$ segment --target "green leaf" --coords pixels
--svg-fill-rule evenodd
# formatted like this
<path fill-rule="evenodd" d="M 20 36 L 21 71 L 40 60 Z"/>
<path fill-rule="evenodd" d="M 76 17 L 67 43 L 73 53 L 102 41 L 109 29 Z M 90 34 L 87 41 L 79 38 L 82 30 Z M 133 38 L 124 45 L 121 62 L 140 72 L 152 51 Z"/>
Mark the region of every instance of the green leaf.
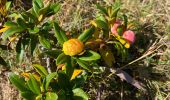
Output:
<path fill-rule="evenodd" d="M 109 27 L 107 23 L 102 20 L 95 20 L 95 22 L 97 25 L 97 27 L 107 30 L 108 30 Z"/>
<path fill-rule="evenodd" d="M 42 66 L 37 64 L 33 64 L 33 66 L 38 73 L 43 77 L 46 77 L 48 74 L 47 70 Z"/>
<path fill-rule="evenodd" d="M 65 64 L 69 58 L 69 56 L 68 56 L 63 53 L 62 53 L 57 57 L 56 61 L 56 65 Z"/>
<path fill-rule="evenodd" d="M 80 60 L 89 61 L 97 60 L 101 58 L 101 56 L 97 53 L 93 51 L 90 50 L 86 52 L 81 56 L 79 58 Z"/>
<path fill-rule="evenodd" d="M 16 59 L 17 57 L 17 62 L 20 63 L 23 61 L 24 54 L 24 50 L 22 48 L 18 54 L 17 52 Z"/>
<path fill-rule="evenodd" d="M 66 35 L 65 30 L 64 32 L 61 28 L 60 33 L 65 43 L 65 41 L 68 41 L 68 39 Z"/>
<path fill-rule="evenodd" d="M 48 11 L 47 12 L 46 16 L 48 17 L 55 14 L 60 10 L 61 6 L 61 5 L 57 3 L 58 4 L 50 4 L 50 7 Z"/>
<path fill-rule="evenodd" d="M 36 80 L 32 74 L 30 74 L 29 77 L 30 78 L 27 82 L 28 85 L 30 89 L 33 93 L 38 95 L 39 94 L 41 93 L 40 89 L 40 85 L 37 80 Z"/>
<path fill-rule="evenodd" d="M 56 13 L 60 10 L 61 6 L 61 5 L 57 3 L 58 4 L 53 4 L 49 7 L 52 9 L 53 9 L 54 13 Z"/>
<path fill-rule="evenodd" d="M 21 92 L 21 96 L 26 100 L 35 100 L 36 99 L 36 95 L 34 93 L 30 92 Z"/>
<path fill-rule="evenodd" d="M 64 90 L 62 90 L 57 94 L 58 96 L 58 100 L 67 100 L 66 93 Z"/>
<path fill-rule="evenodd" d="M 45 54 L 51 57 L 56 58 L 59 56 L 60 53 L 61 55 L 62 51 L 57 49 L 58 50 L 49 50 L 42 53 Z"/>
<path fill-rule="evenodd" d="M 24 55 L 24 48 L 22 42 L 22 37 L 18 39 L 20 40 L 17 42 L 16 48 L 17 56 L 16 57 L 18 62 L 21 63 Z"/>
<path fill-rule="evenodd" d="M 5 26 L 16 27 L 18 25 L 15 23 L 10 21 L 6 21 L 8 22 L 5 22 L 4 26 L 5 24 Z"/>
<path fill-rule="evenodd" d="M 57 39 L 59 44 L 62 45 L 63 45 L 64 42 L 68 40 L 68 39 L 65 33 L 64 34 L 64 30 L 63 32 L 62 30 L 56 22 L 54 22 L 54 24 L 55 36 Z"/>
<path fill-rule="evenodd" d="M 27 87 L 26 83 L 23 78 L 19 77 L 20 76 L 15 74 L 11 72 L 10 71 L 8 78 L 9 76 L 9 79 L 12 83 L 13 84 L 17 87 L 16 88 L 23 92 L 29 91 L 29 89 Z"/>
<path fill-rule="evenodd" d="M 39 0 L 33 0 L 32 6 L 33 4 L 33 9 L 37 17 L 40 15 L 38 14 L 40 9 L 41 9 L 41 8 L 38 1 L 41 1 Z"/>
<path fill-rule="evenodd" d="M 10 10 L 9 9 L 11 5 L 11 1 L 7 1 L 9 2 L 6 2 L 6 10 Z"/>
<path fill-rule="evenodd" d="M 102 57 L 102 58 L 107 66 L 112 67 L 112 66 L 115 62 L 115 59 L 113 54 L 109 48 L 100 48 L 99 51 Z"/>
<path fill-rule="evenodd" d="M 25 12 L 21 15 L 28 17 L 29 17 L 29 22 L 35 23 L 38 22 L 38 18 L 29 12 Z M 25 20 L 27 21 L 27 17 Z"/>
<path fill-rule="evenodd" d="M 65 66 L 66 68 L 66 73 L 69 79 L 71 79 L 72 75 L 74 71 L 74 66 L 72 66 L 72 61 L 73 61 L 72 57 L 68 56 Z"/>
<path fill-rule="evenodd" d="M 123 17 L 124 21 L 124 29 L 127 29 L 128 19 L 126 15 L 124 13 Z"/>
<path fill-rule="evenodd" d="M 27 16 L 25 12 L 23 12 L 20 14 L 20 18 L 24 20 L 25 21 L 29 21 L 29 16 Z M 16 14 L 16 16 L 17 16 L 17 15 Z"/>
<path fill-rule="evenodd" d="M 38 40 L 38 36 L 31 34 L 30 39 L 31 37 L 30 44 L 30 48 L 31 50 L 30 49 L 31 53 L 32 56 L 37 45 Z"/>
<path fill-rule="evenodd" d="M 41 9 L 40 8 L 39 15 L 42 15 L 47 16 L 45 15 L 49 12 L 50 8 L 50 5 L 49 5 L 45 7 Z"/>
<path fill-rule="evenodd" d="M 116 0 L 114 4 L 112 6 L 113 14 L 112 12 L 112 17 L 115 17 L 116 18 L 119 10 L 120 10 L 121 5 L 121 1 L 120 0 Z"/>
<path fill-rule="evenodd" d="M 52 92 L 47 92 L 46 95 L 46 99 L 44 100 L 58 100 L 58 95 L 56 93 Z"/>
<path fill-rule="evenodd" d="M 49 83 L 50 85 L 51 80 L 57 76 L 58 75 L 57 72 L 53 72 L 53 73 L 48 74 L 46 77 L 45 89 L 48 91 Z"/>
<path fill-rule="evenodd" d="M 125 26 L 120 26 L 117 28 L 117 32 L 121 37 L 123 35 L 124 27 Z"/>
<path fill-rule="evenodd" d="M 80 41 L 85 42 L 92 36 L 95 31 L 95 29 L 96 28 L 92 27 L 91 28 L 84 31 L 78 38 Z"/>
<path fill-rule="evenodd" d="M 43 100 L 43 97 L 41 93 L 40 95 L 36 96 L 36 100 Z"/>
<path fill-rule="evenodd" d="M 21 63 L 24 55 L 24 50 L 28 47 L 30 40 L 30 35 L 28 34 L 26 34 L 22 37 L 21 37 L 17 43 L 16 48 L 17 55 L 17 59 L 19 62 L 20 63 Z"/>
<path fill-rule="evenodd" d="M 20 38 L 22 38 L 22 41 L 23 49 L 25 49 L 29 46 L 30 40 L 30 34 L 26 34 Z"/>
<path fill-rule="evenodd" d="M 46 38 L 44 36 L 40 36 L 39 39 L 40 44 L 44 47 L 48 49 L 52 48 L 51 47 L 50 41 Z"/>
<path fill-rule="evenodd" d="M 40 29 L 36 26 L 33 27 L 35 28 L 28 28 L 28 32 L 32 34 L 30 35 L 34 35 L 40 31 Z"/>
<path fill-rule="evenodd" d="M 12 35 L 18 32 L 22 32 L 24 29 L 20 27 L 12 27 L 10 28 L 3 33 L 1 37 L 2 37 L 3 40 L 5 40 Z"/>
<path fill-rule="evenodd" d="M 118 13 L 120 9 L 120 7 L 116 7 L 118 8 L 113 9 L 113 12 L 111 16 L 112 17 L 116 18 Z"/>
<path fill-rule="evenodd" d="M 76 60 L 80 67 L 81 67 L 91 72 L 91 68 L 89 68 L 89 64 L 84 61 L 81 60 L 77 58 Z"/>
<path fill-rule="evenodd" d="M 7 64 L 4 59 L 0 56 L 0 65 L 7 66 Z"/>
<path fill-rule="evenodd" d="M 74 100 L 88 100 L 88 96 L 87 95 L 82 89 L 78 88 L 77 88 L 73 90 L 72 90 L 74 95 L 73 99 L 74 97 Z"/>
<path fill-rule="evenodd" d="M 58 84 L 62 89 L 67 90 L 69 87 L 70 89 L 73 88 L 69 86 L 71 85 L 68 77 L 64 72 L 60 71 L 58 73 Z"/>
<path fill-rule="evenodd" d="M 40 8 L 44 7 L 43 0 L 35 0 L 36 3 L 37 1 L 37 3 Z"/>
<path fill-rule="evenodd" d="M 101 13 L 104 13 L 102 14 L 108 15 L 107 10 L 103 7 L 98 4 L 96 4 L 97 9 L 99 9 Z"/>
<path fill-rule="evenodd" d="M 103 16 L 97 16 L 96 20 L 100 20 L 106 23 L 107 23 L 107 21 L 105 17 Z"/>
<path fill-rule="evenodd" d="M 23 19 L 19 18 L 17 20 L 17 25 L 18 23 L 19 27 L 23 27 L 21 28 L 25 29 L 27 28 L 27 24 L 25 23 Z"/>

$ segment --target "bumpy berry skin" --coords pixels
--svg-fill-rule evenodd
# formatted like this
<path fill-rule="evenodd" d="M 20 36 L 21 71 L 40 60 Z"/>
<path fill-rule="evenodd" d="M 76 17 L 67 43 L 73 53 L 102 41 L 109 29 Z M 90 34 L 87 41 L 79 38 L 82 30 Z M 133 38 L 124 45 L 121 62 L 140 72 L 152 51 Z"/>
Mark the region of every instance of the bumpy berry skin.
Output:
<path fill-rule="evenodd" d="M 133 31 L 129 30 L 125 31 L 123 34 L 123 38 L 129 41 L 131 44 L 135 42 L 135 33 Z"/>
<path fill-rule="evenodd" d="M 63 50 L 65 55 L 74 56 L 80 53 L 84 50 L 84 46 L 82 42 L 80 40 L 76 39 L 71 39 L 69 40 L 65 42 L 64 42 L 63 46 Z"/>
<path fill-rule="evenodd" d="M 121 24 L 122 23 L 118 20 L 116 20 L 116 21 L 111 28 L 111 30 L 112 34 L 117 35 L 118 35 L 118 31 L 117 30 L 118 28 Z"/>

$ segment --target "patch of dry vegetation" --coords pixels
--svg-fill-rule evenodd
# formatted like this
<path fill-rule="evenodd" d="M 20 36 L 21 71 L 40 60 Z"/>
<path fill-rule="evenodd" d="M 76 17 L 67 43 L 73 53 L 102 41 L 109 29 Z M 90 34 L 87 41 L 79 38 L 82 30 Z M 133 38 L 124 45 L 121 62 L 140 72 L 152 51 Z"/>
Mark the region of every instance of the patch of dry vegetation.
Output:
<path fill-rule="evenodd" d="M 147 93 L 142 93 L 131 86 L 125 82 L 120 83 L 117 77 L 105 79 L 102 79 L 103 75 L 95 77 L 96 80 L 89 80 L 89 81 L 85 88 L 89 93 L 92 100 L 96 99 L 99 96 L 101 100 L 108 99 L 106 100 L 121 99 L 128 99 L 126 98 L 133 99 L 146 99 L 165 100 L 170 98 L 170 38 L 170 0 L 122 0 L 123 8 L 122 6 L 122 11 L 126 13 L 130 19 L 134 21 L 134 26 L 137 26 L 137 41 L 136 45 L 138 44 L 139 46 L 135 46 L 131 52 L 134 53 L 136 57 L 127 64 L 122 69 L 129 71 L 137 79 L 141 80 L 146 84 L 147 88 Z M 60 13 L 56 15 L 60 23 L 67 31 L 75 32 L 81 32 L 85 28 L 89 26 L 89 20 L 93 19 L 98 11 L 96 9 L 95 4 L 98 3 L 105 5 L 108 5 L 115 0 L 56 0 L 52 0 L 52 2 L 61 2 L 62 6 Z M 1 73 L 0 80 L 0 97 L 3 100 L 15 100 L 22 99 L 18 95 L 16 91 L 9 85 L 9 82 L 6 77 L 7 77 L 5 73 Z M 114 84 L 108 83 L 110 81 Z M 115 86 L 115 84 L 119 84 L 120 85 Z"/>

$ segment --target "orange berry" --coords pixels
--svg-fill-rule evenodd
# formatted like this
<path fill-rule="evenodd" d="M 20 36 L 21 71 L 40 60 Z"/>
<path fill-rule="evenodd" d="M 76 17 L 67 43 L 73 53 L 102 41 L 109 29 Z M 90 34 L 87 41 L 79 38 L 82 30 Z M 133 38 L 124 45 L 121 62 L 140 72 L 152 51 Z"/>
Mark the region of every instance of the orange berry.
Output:
<path fill-rule="evenodd" d="M 84 45 L 80 40 L 76 39 L 71 39 L 69 40 L 65 42 L 64 42 L 63 46 L 63 50 L 65 54 L 65 55 L 74 56 L 80 53 L 84 50 Z"/>

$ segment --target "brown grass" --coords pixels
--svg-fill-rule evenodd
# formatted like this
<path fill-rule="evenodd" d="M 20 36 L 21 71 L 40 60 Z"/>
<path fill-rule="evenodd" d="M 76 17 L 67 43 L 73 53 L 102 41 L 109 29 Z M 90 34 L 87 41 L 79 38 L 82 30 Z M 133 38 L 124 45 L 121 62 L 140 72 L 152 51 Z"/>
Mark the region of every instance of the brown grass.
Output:
<path fill-rule="evenodd" d="M 147 95 L 137 94 L 141 92 L 135 90 L 129 91 L 125 90 L 122 93 L 122 88 L 116 89 L 118 90 L 103 90 L 101 100 L 105 100 L 107 96 L 117 96 L 117 99 L 126 99 L 126 97 L 131 97 L 128 99 L 133 99 L 133 91 L 136 97 L 141 99 L 145 99 L 166 100 L 170 97 L 170 93 L 167 91 L 170 91 L 170 0 L 122 0 L 123 5 L 122 9 L 128 16 L 131 20 L 135 21 L 139 31 L 138 32 L 139 38 L 143 37 L 141 45 L 137 48 L 139 49 L 138 54 L 136 59 L 132 60 L 132 62 L 122 69 L 130 69 L 134 71 L 135 78 L 142 79 L 146 84 L 148 89 L 148 93 L 146 98 L 142 98 L 141 96 L 145 96 Z M 62 4 L 62 8 L 59 14 L 56 15 L 62 27 L 68 31 L 76 32 L 80 32 L 86 28 L 89 24 L 89 20 L 92 20 L 95 16 L 97 11 L 94 4 L 99 3 L 105 5 L 112 3 L 115 0 L 56 0 Z M 17 100 L 21 99 L 16 90 L 12 87 L 7 79 L 7 72 L 0 73 L 0 100 Z M 109 88 L 107 81 L 116 82 L 112 79 L 107 79 L 103 82 L 104 81 L 100 80 L 101 85 L 105 86 L 93 86 L 99 84 L 92 83 L 88 86 L 91 99 L 93 100 L 97 97 L 96 91 L 100 88 L 98 87 Z M 124 85 L 123 82 L 120 87 Z M 132 96 L 125 96 L 129 94 Z M 136 41 L 139 43 L 140 41 Z M 103 76 L 98 76 L 101 77 Z"/>

